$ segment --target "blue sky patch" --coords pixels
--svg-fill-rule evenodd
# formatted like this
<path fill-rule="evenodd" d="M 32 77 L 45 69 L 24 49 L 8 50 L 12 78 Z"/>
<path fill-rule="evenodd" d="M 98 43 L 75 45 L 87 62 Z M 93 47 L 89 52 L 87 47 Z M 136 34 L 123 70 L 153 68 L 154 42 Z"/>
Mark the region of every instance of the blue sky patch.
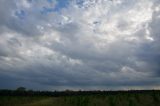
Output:
<path fill-rule="evenodd" d="M 62 8 L 66 8 L 68 6 L 69 2 L 68 0 L 56 0 L 57 2 L 57 3 L 54 10 L 56 11 L 60 11 Z"/>
<path fill-rule="evenodd" d="M 15 14 L 18 18 L 23 19 L 25 18 L 26 14 L 24 10 L 18 10 L 20 11 L 16 11 Z"/>
<path fill-rule="evenodd" d="M 47 14 L 53 12 L 58 12 L 62 9 L 67 7 L 69 3 L 68 2 L 70 1 L 66 0 L 56 0 L 56 4 L 55 7 L 46 7 L 44 6 L 41 11 L 41 14 Z M 55 1 L 53 0 L 47 0 L 48 3 L 52 3 Z"/>

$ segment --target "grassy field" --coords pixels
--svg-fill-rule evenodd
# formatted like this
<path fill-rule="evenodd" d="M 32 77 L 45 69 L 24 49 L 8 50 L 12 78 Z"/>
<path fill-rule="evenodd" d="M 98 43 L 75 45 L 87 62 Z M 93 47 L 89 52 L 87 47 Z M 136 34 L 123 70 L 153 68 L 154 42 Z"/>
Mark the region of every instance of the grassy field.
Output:
<path fill-rule="evenodd" d="M 160 93 L 158 92 L 159 93 L 153 92 L 155 93 L 126 93 L 108 94 L 103 95 L 101 94 L 92 95 L 88 95 L 68 96 L 52 97 L 42 96 L 4 96 L 0 96 L 0 106 L 160 106 Z"/>

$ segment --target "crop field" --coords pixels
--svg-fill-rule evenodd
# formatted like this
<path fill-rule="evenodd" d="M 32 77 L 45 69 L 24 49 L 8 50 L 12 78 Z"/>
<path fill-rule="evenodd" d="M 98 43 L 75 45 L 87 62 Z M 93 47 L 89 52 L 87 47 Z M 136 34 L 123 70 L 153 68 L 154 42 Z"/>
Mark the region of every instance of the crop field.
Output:
<path fill-rule="evenodd" d="M 108 93 L 99 92 L 101 93 L 92 94 L 92 93 L 85 95 L 81 95 L 81 93 L 77 95 L 72 95 L 54 96 L 39 96 L 35 95 L 29 96 L 12 96 L 14 95 L 8 96 L 0 96 L 0 106 L 160 106 L 160 92 L 158 91 L 152 91 L 150 92 L 142 92 L 144 93 L 138 92 L 122 92 Z"/>

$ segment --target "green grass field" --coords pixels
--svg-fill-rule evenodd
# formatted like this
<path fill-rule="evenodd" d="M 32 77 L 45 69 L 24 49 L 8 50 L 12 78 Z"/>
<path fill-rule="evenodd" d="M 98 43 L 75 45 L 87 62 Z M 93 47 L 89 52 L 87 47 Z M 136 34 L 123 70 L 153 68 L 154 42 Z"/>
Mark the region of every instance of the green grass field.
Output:
<path fill-rule="evenodd" d="M 160 106 L 160 93 L 156 93 L 156 92 L 154 93 L 123 93 L 117 94 L 119 93 L 112 95 L 113 94 L 104 95 L 98 94 L 94 95 L 74 96 L 64 96 L 56 97 L 38 96 L 26 96 L 28 97 L 20 96 L 0 96 L 0 106 Z"/>

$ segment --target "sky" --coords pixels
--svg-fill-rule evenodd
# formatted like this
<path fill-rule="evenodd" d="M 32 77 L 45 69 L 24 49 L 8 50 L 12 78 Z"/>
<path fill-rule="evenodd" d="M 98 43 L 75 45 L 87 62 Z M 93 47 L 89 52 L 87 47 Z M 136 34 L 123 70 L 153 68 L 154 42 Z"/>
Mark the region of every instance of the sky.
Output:
<path fill-rule="evenodd" d="M 0 0 L 0 89 L 15 89 L 20 86 L 23 86 L 29 89 L 42 90 L 63 90 L 67 89 L 76 90 L 110 90 L 143 89 L 160 89 L 160 0 Z"/>

